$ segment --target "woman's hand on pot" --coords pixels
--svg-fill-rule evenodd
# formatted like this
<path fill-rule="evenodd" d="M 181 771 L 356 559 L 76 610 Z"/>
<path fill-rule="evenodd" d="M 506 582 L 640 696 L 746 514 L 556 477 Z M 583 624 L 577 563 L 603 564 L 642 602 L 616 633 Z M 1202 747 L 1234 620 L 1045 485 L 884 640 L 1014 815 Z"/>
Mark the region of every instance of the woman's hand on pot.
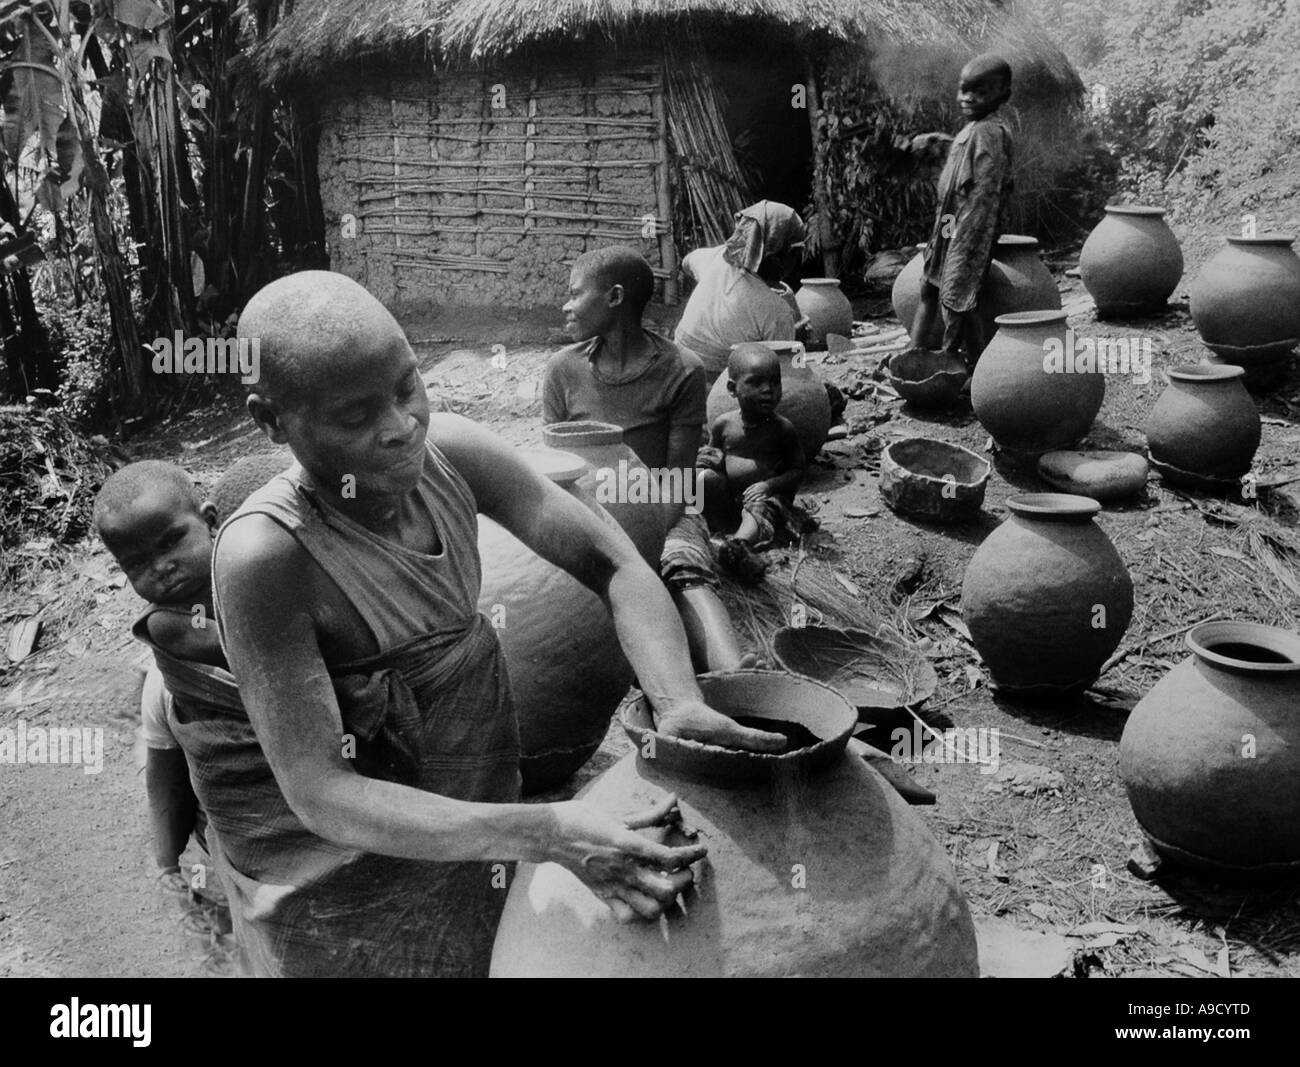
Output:
<path fill-rule="evenodd" d="M 708 849 L 698 844 L 672 848 L 637 833 L 636 829 L 677 825 L 676 796 L 669 796 L 652 808 L 621 821 L 582 801 L 570 801 L 552 805 L 556 823 L 553 831 L 552 858 L 572 871 L 593 893 L 608 905 L 619 923 L 658 919 L 695 880 L 689 865 L 705 857 Z"/>
<path fill-rule="evenodd" d="M 783 748 L 786 742 L 784 735 L 745 727 L 700 701 L 687 701 L 663 711 L 656 711 L 657 732 L 665 736 L 682 738 L 725 747 L 757 752 L 774 752 Z"/>

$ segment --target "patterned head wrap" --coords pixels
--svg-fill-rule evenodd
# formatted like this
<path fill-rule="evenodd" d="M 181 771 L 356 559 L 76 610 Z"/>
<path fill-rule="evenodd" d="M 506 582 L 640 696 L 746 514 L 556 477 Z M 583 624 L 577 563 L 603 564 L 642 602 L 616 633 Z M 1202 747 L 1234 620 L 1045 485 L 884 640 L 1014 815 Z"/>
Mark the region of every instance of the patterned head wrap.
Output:
<path fill-rule="evenodd" d="M 766 256 L 778 255 L 793 247 L 802 245 L 806 238 L 806 225 L 797 212 L 785 204 L 767 200 L 763 200 L 736 213 L 736 228 L 724 246 L 723 259 L 739 269 L 755 273 Z"/>

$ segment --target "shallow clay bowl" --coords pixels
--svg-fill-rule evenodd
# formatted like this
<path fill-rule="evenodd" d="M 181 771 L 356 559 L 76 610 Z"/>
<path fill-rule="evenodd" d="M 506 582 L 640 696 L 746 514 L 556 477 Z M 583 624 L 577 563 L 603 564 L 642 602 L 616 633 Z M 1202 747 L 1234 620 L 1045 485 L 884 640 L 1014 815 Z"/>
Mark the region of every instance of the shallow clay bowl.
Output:
<path fill-rule="evenodd" d="M 910 644 L 882 637 L 865 630 L 815 626 L 780 628 L 773 637 L 773 652 L 778 663 L 788 671 L 821 681 L 833 687 L 856 706 L 860 722 L 893 721 L 889 713 L 918 707 L 936 691 L 938 677 L 929 661 Z"/>
<path fill-rule="evenodd" d="M 879 488 L 882 499 L 896 513 L 934 522 L 951 523 L 969 520 L 977 517 L 983 502 L 992 467 L 986 460 L 961 446 L 924 438 L 910 438 L 890 444 L 882 452 Z"/>
<path fill-rule="evenodd" d="M 531 468 L 557 484 L 567 485 L 579 479 L 587 469 L 587 464 L 583 459 L 572 453 L 543 446 L 520 448 L 521 456 Z"/>
<path fill-rule="evenodd" d="M 912 348 L 893 355 L 884 366 L 889 384 L 909 403 L 924 408 L 946 408 L 955 403 L 968 376 L 964 362 L 951 354 L 924 349 Z"/>
<path fill-rule="evenodd" d="M 705 701 L 710 707 L 733 718 L 744 717 L 757 729 L 762 724 L 752 720 L 767 719 L 800 724 L 817 738 L 817 742 L 781 755 L 749 752 L 663 735 L 656 730 L 648 701 L 640 691 L 633 688 L 618 710 L 622 726 L 635 745 L 640 759 L 652 758 L 656 767 L 692 780 L 723 786 L 737 786 L 812 773 L 840 760 L 857 722 L 857 711 L 844 696 L 826 684 L 804 676 L 777 671 L 739 670 L 701 674 L 698 679 Z"/>

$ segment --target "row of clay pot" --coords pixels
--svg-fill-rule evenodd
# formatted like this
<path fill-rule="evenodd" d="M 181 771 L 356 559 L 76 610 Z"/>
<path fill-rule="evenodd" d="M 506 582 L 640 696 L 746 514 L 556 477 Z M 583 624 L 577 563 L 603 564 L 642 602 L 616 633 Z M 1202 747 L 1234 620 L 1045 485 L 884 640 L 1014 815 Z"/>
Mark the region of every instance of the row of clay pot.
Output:
<path fill-rule="evenodd" d="M 1120 771 L 1136 818 L 1160 854 L 1182 865 L 1212 872 L 1257 874 L 1300 869 L 1300 718 L 1300 634 L 1251 622 L 1203 622 L 1187 635 L 1191 654 L 1143 697 L 1128 717 L 1120 745 Z M 962 590 L 961 613 L 981 658 L 1001 691 L 1024 700 L 1057 700 L 1077 694 L 1093 683 L 1123 637 L 1133 611 L 1133 584 L 1113 544 L 1092 519 L 1101 508 L 1093 499 L 1063 494 L 1026 494 L 1008 499 L 1011 516 L 980 545 L 967 567 Z"/>
<path fill-rule="evenodd" d="M 1266 233 L 1249 236 L 1228 236 L 1226 246 L 1207 261 L 1188 289 L 1191 317 L 1204 343 L 1224 362 L 1244 367 L 1251 381 L 1268 382 L 1277 363 L 1300 344 L 1300 259 L 1293 250 L 1294 237 L 1285 234 Z M 1112 205 L 1083 245 L 1079 262 L 1080 277 L 1096 304 L 1101 319 L 1126 318 L 1160 311 L 1181 280 L 1184 260 L 1176 238 L 1163 219 L 1164 209 L 1137 205 Z"/>
<path fill-rule="evenodd" d="M 988 277 L 981 291 L 980 311 L 987 337 L 994 333 L 996 316 L 1015 312 L 1042 309 L 1058 309 L 1062 306 L 1058 287 L 1053 277 L 1041 259 L 1038 241 L 1033 237 L 1022 235 L 1003 235 L 997 242 Z M 895 279 L 891 294 L 892 307 L 901 324 L 910 331 L 920 300 L 924 256 L 918 253 Z M 922 348 L 938 349 L 942 341 L 942 324 L 937 320 L 930 336 L 923 339 Z"/>
<path fill-rule="evenodd" d="M 976 415 L 1000 448 L 1012 453 L 1039 454 L 1070 447 L 1088 432 L 1105 397 L 1105 368 L 1098 366 L 1096 353 L 1082 371 L 1074 352 L 1080 345 L 1066 326 L 1065 311 L 1042 311 L 1000 316 L 996 333 L 981 357 L 971 381 L 971 403 Z M 1242 384 L 1243 369 L 1230 365 L 1199 364 L 1169 370 L 1170 384 L 1155 404 L 1147 420 L 1146 431 L 1152 462 L 1170 484 L 1202 488 L 1219 488 L 1247 474 L 1260 440 L 1260 419 L 1256 405 Z M 1064 367 L 1050 360 L 1057 351 L 1063 354 Z"/>

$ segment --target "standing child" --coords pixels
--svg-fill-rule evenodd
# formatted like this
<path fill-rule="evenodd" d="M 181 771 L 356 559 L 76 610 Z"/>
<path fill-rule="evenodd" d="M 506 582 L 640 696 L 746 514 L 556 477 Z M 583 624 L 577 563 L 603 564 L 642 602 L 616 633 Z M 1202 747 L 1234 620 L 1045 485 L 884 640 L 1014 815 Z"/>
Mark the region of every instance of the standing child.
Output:
<path fill-rule="evenodd" d="M 728 365 L 728 391 L 736 398 L 739 408 L 719 415 L 712 424 L 709 444 L 699 451 L 698 464 L 702 469 L 704 512 L 712 529 L 729 532 L 720 549 L 720 561 L 744 579 L 759 580 L 766 567 L 753 551 L 775 541 L 780 536 L 798 532 L 802 524 L 795 509 L 794 496 L 803 478 L 807 463 L 793 423 L 776 412 L 782 396 L 780 365 L 775 352 L 765 344 L 747 343 L 733 346 Z"/>
<path fill-rule="evenodd" d="M 943 323 L 942 350 L 956 355 L 964 343 L 968 370 L 973 368 L 988 341 L 978 313 L 978 302 L 1009 205 L 1012 185 L 1012 137 L 996 111 L 1010 98 L 1012 74 L 1009 64 L 999 56 L 986 53 L 968 62 L 961 72 L 957 101 L 967 123 L 953 141 L 938 186 L 939 202 L 934 226 L 925 253 L 921 299 L 911 330 L 912 343 L 923 348 L 941 314 Z M 918 149 L 937 135 L 925 134 L 915 139 L 912 146 Z"/>

